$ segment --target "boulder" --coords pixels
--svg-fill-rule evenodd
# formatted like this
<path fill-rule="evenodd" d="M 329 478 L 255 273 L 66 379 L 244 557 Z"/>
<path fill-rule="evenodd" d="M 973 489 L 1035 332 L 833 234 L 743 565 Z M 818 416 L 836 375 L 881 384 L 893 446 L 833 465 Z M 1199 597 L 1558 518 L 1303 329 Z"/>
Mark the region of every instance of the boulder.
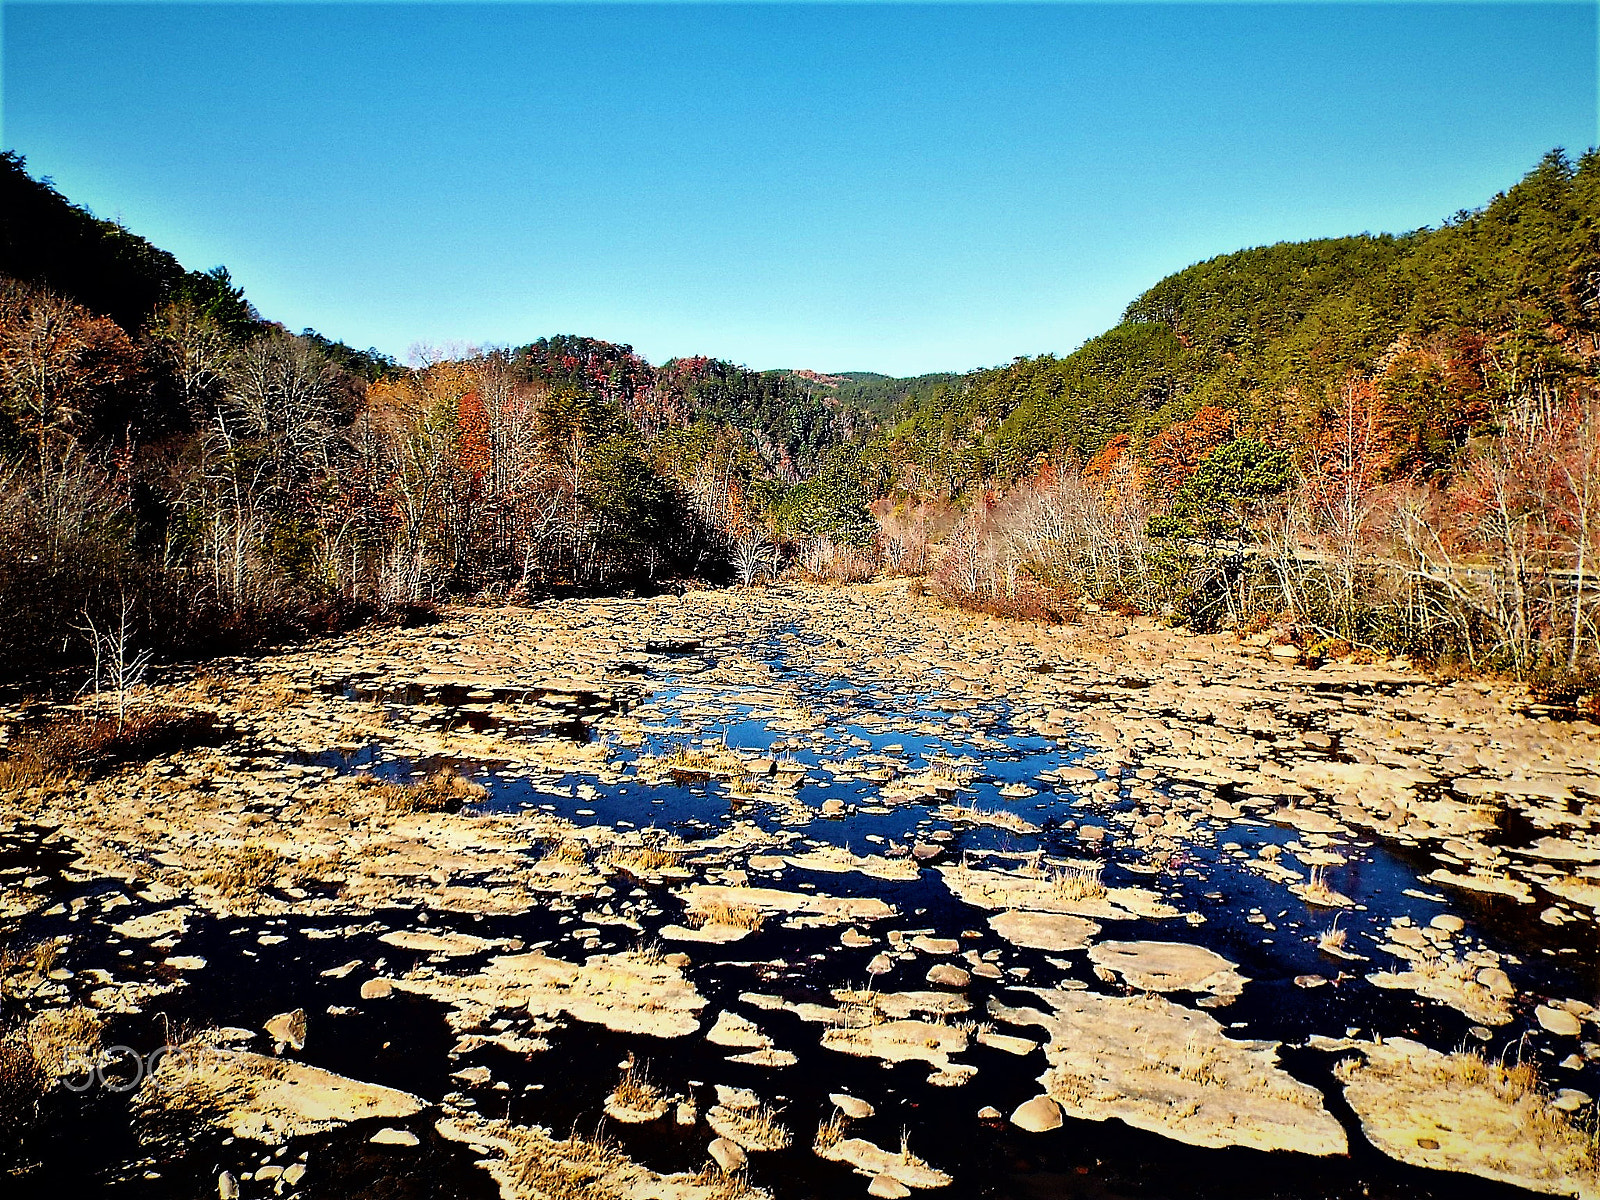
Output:
<path fill-rule="evenodd" d="M 1050 1096 L 1041 1094 L 1019 1106 L 1010 1117 L 1012 1123 L 1029 1132 L 1043 1132 L 1059 1128 L 1063 1123 L 1060 1107 Z"/>
<path fill-rule="evenodd" d="M 724 1137 L 718 1137 L 709 1144 L 708 1151 L 710 1155 L 724 1173 L 731 1174 L 744 1168 L 748 1161 L 745 1151 L 736 1142 Z"/>
<path fill-rule="evenodd" d="M 1536 1008 L 1535 1015 L 1539 1023 L 1546 1031 L 1559 1036 L 1579 1036 L 1582 1027 L 1579 1018 L 1564 1009 L 1546 1005 L 1541 1005 Z"/>

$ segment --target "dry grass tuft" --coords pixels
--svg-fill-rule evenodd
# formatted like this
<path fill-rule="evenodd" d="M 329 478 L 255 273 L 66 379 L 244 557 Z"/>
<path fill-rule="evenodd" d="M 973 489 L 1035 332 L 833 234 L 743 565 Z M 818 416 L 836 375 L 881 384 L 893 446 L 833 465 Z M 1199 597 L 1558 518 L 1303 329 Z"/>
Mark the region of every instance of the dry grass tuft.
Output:
<path fill-rule="evenodd" d="M 769 1105 L 765 1103 L 748 1112 L 728 1110 L 730 1123 L 736 1126 L 738 1137 L 734 1139 L 747 1147 L 753 1146 L 769 1151 L 776 1151 L 788 1148 L 792 1143 L 792 1133 L 778 1119 L 779 1113 Z"/>
<path fill-rule="evenodd" d="M 219 865 L 202 874 L 200 882 L 215 889 L 231 899 L 246 900 L 257 897 L 275 882 L 280 874 L 290 867 L 289 861 L 278 851 L 264 846 L 244 846 L 226 853 Z"/>
<path fill-rule="evenodd" d="M 627 1161 L 619 1149 L 609 1141 L 575 1137 L 559 1142 L 539 1129 L 517 1129 L 514 1134 L 514 1143 L 509 1159 L 510 1174 L 516 1183 L 547 1200 L 625 1200 L 623 1191 L 606 1178 L 626 1165 Z"/>
<path fill-rule="evenodd" d="M 452 768 L 445 767 L 437 770 L 420 782 L 409 783 L 366 776 L 359 777 L 358 785 L 362 790 L 375 795 L 383 802 L 386 811 L 392 815 L 456 811 L 466 804 L 482 801 L 487 795 L 486 789 L 461 775 Z"/>
<path fill-rule="evenodd" d="M 822 1155 L 843 1140 L 847 1121 L 844 1115 L 836 1110 L 831 1116 L 819 1124 L 813 1143 L 813 1149 L 815 1153 Z"/>
<path fill-rule="evenodd" d="M 1320 866 L 1313 866 L 1307 883 L 1297 889 L 1301 898 L 1311 904 L 1327 907 L 1343 907 L 1350 903 L 1349 899 L 1337 891 L 1328 883 L 1325 868 Z"/>
<path fill-rule="evenodd" d="M 1348 931 L 1339 927 L 1336 920 L 1331 926 L 1319 936 L 1318 943 L 1319 949 L 1332 954 L 1338 954 L 1344 951 Z"/>
<path fill-rule="evenodd" d="M 64 939 L 46 939 L 41 941 L 14 948 L 8 945 L 0 949 L 0 1001 L 23 998 L 29 995 L 46 980 L 49 974 L 60 962 Z"/>
<path fill-rule="evenodd" d="M 727 746 L 702 747 L 680 746 L 666 754 L 661 756 L 643 756 L 636 762 L 636 770 L 643 776 L 668 776 L 679 786 L 716 779 L 726 781 L 743 780 L 749 772 L 743 759 Z"/>
<path fill-rule="evenodd" d="M 708 925 L 721 925 L 744 929 L 754 932 L 764 926 L 765 913 L 757 906 L 717 901 L 690 910 L 686 916 L 692 928 L 702 928 Z"/>
<path fill-rule="evenodd" d="M 81 1006 L 45 1010 L 28 1021 L 0 1028 L 0 1146 L 12 1164 L 24 1161 L 16 1154 L 39 1124 L 41 1103 L 58 1078 L 80 1072 L 97 1058 L 101 1043 L 102 1022 L 94 1012 Z"/>
<path fill-rule="evenodd" d="M 1103 863 L 1067 864 L 1050 869 L 1046 877 L 1052 891 L 1060 899 L 1068 902 L 1105 897 L 1106 889 L 1102 879 Z"/>
<path fill-rule="evenodd" d="M 631 1063 L 622 1070 L 619 1081 L 609 1098 L 618 1106 L 647 1112 L 661 1101 L 663 1094 L 662 1089 L 650 1080 L 647 1067 Z"/>
<path fill-rule="evenodd" d="M 613 866 L 635 876 L 648 876 L 664 869 L 678 867 L 684 861 L 682 852 L 651 846 L 618 849 L 609 858 Z"/>

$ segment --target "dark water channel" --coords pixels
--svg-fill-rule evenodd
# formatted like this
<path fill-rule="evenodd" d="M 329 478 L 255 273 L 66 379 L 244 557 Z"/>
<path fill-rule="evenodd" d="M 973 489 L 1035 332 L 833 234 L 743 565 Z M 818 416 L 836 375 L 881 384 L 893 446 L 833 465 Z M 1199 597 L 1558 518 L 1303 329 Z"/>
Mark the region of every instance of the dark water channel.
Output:
<path fill-rule="evenodd" d="M 372 913 L 370 920 L 193 920 L 179 950 L 209 963 L 141 1013 L 112 1018 L 106 1040 L 148 1052 L 180 1030 L 222 1025 L 259 1029 L 270 1016 L 300 1006 L 311 1018 L 304 1062 L 439 1101 L 454 1094 L 486 1116 L 613 1136 L 634 1158 L 659 1171 L 700 1169 L 710 1134 L 665 1120 L 637 1127 L 602 1121 L 602 1106 L 629 1054 L 647 1063 L 653 1082 L 710 1106 L 713 1083 L 747 1087 L 781 1108 L 795 1148 L 751 1155 L 751 1180 L 783 1200 L 865 1196 L 866 1180 L 811 1154 L 811 1138 L 837 1090 L 869 1100 L 878 1112 L 850 1132 L 890 1148 L 906 1133 L 911 1149 L 956 1179 L 934 1196 L 1015 1198 L 1306 1197 L 1483 1198 L 1524 1194 L 1468 1177 L 1406 1168 L 1368 1147 L 1330 1072 L 1338 1056 L 1296 1046 L 1312 1034 L 1409 1035 L 1441 1050 L 1474 1045 L 1490 1056 L 1517 1056 L 1536 995 L 1596 999 L 1596 947 L 1529 920 L 1519 909 L 1417 881 L 1430 867 L 1421 851 L 1396 852 L 1357 834 L 1331 837 L 1348 863 L 1328 869 L 1327 882 L 1363 907 L 1340 917 L 1351 947 L 1372 961 L 1343 964 L 1318 952 L 1316 938 L 1332 920 L 1227 852 L 1295 841 L 1296 832 L 1250 811 L 1208 843 L 1192 844 L 1155 875 L 1129 869 L 1117 814 L 1133 804 L 1037 777 L 1081 762 L 1093 748 L 1042 739 L 1015 723 L 1007 704 L 948 693 L 933 669 L 913 692 L 816 674 L 793 630 L 778 630 L 767 648 L 778 681 L 796 685 L 825 723 L 814 735 L 774 731 L 747 689 L 697 683 L 713 652 L 648 655 L 644 745 L 615 751 L 622 762 L 702 738 L 791 758 L 807 770 L 797 798 L 816 811 L 831 798 L 855 807 L 843 817 L 812 819 L 802 835 L 859 853 L 892 854 L 943 836 L 944 863 L 976 850 L 1104 858 L 1106 884 L 1157 887 L 1177 909 L 1202 913 L 1205 921 L 1107 921 L 1101 938 L 1194 940 L 1232 959 L 1250 981 L 1237 1001 L 1212 1013 L 1240 1037 L 1281 1039 L 1284 1068 L 1320 1089 L 1351 1138 L 1347 1159 L 1197 1149 L 1114 1122 L 1077 1122 L 1042 1136 L 975 1116 L 987 1104 L 1007 1113 L 1038 1091 L 1044 1051 L 1020 1057 L 976 1044 L 959 1057 L 978 1071 L 964 1087 L 929 1087 L 926 1063 L 893 1066 L 820 1048 L 820 1028 L 784 1011 L 753 1012 L 737 998 L 751 991 L 831 1004 L 830 987 L 864 985 L 874 948 L 844 948 L 837 929 L 789 930 L 776 921 L 732 946 L 668 945 L 693 957 L 685 972 L 707 1001 L 703 1024 L 728 1007 L 749 1016 L 799 1063 L 781 1070 L 736 1063 L 701 1037 L 662 1040 L 622 1035 L 573 1021 L 546 1035 L 551 1048 L 525 1057 L 491 1047 L 455 1059 L 442 1005 L 400 994 L 376 1005 L 357 996 L 362 971 L 341 980 L 320 974 L 355 957 L 400 974 L 419 957 L 378 941 L 381 932 L 418 925 L 411 910 Z M 434 1110 L 405 1122 L 368 1122 L 273 1149 L 210 1134 L 149 1159 L 130 1132 L 126 1094 L 96 1087 L 81 1095 L 52 1093 L 48 1136 L 32 1148 L 44 1164 L 14 1195 L 216 1196 L 216 1174 L 307 1159 L 302 1197 L 489 1197 L 497 1192 L 468 1147 L 442 1142 L 433 1131 Z M 735 815 L 770 828 L 795 828 L 779 811 L 732 796 L 716 781 L 663 789 L 578 775 L 515 778 L 478 762 L 463 765 L 489 788 L 488 810 L 544 809 L 575 821 L 669 829 L 691 842 L 717 833 Z M 1466 918 L 1466 933 L 1500 954 L 1522 997 L 1514 1020 L 1481 1039 L 1454 1009 L 1366 983 L 1364 973 L 1396 966 L 1376 945 L 1393 916 L 1407 914 L 1420 926 L 1446 910 Z M 1082 951 L 1055 956 L 1006 944 L 927 867 L 914 883 L 789 868 L 776 887 L 882 898 L 900 911 L 889 927 L 958 936 L 1046 988 L 1068 978 L 1105 991 Z M 972 788 L 961 799 L 1016 812 L 1043 829 L 1037 836 L 950 826 L 920 802 L 874 811 L 876 783 L 834 777 L 824 765 L 879 754 L 913 770 L 937 757 L 972 762 Z M 516 939 L 573 961 L 644 940 L 625 926 L 601 926 L 599 946 L 580 946 L 573 914 L 543 908 L 513 917 L 429 914 L 428 929 Z M 162 954 L 140 943 L 87 937 L 88 910 L 26 918 L 21 940 L 73 934 L 75 967 L 163 977 Z M 113 884 L 73 877 L 70 848 L 38 829 L 0 840 L 0 868 L 50 876 L 51 898 L 65 903 Z M 372 746 L 318 762 L 400 778 L 434 768 Z M 979 1021 L 991 994 L 1009 1006 L 1035 1002 L 1010 979 L 973 978 L 967 992 Z M 925 957 L 877 981 L 883 991 L 924 988 Z M 369 1144 L 382 1124 L 402 1124 L 420 1137 L 416 1148 Z M 434 702 L 447 723 L 467 698 L 376 696 L 397 707 Z M 681 902 L 655 887 L 656 925 L 683 922 Z M 1600 1092 L 1600 1070 L 1592 1063 L 1559 1083 Z M 1075 830 L 1086 823 L 1108 827 L 1102 846 L 1088 849 Z M 470 1087 L 451 1073 L 481 1064 L 494 1082 Z M 244 1182 L 243 1196 L 282 1194 L 271 1182 Z M 1027 798 L 1000 794 L 1008 783 L 1038 789 Z M 592 730 L 577 718 L 561 732 L 582 739 Z M 320 937 L 329 923 L 366 932 Z M 453 959 L 446 970 L 469 972 L 475 960 Z"/>

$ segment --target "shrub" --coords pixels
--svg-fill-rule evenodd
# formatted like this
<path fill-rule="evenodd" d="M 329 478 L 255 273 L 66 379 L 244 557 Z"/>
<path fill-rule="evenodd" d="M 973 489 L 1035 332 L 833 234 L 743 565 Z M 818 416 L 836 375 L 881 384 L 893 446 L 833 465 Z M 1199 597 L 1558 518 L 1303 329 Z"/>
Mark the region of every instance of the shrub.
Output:
<path fill-rule="evenodd" d="M 159 707 L 133 710 L 121 722 L 112 716 L 88 711 L 57 714 L 19 734 L 5 760 L 0 762 L 0 788 L 32 786 L 72 778 L 94 778 L 125 762 L 141 762 L 188 747 L 209 742 L 219 730 L 212 713 Z"/>
<path fill-rule="evenodd" d="M 1543 703 L 1581 709 L 1600 718 L 1600 662 L 1588 661 L 1571 668 L 1564 662 L 1542 657 L 1528 670 L 1527 679 L 1531 694 Z"/>

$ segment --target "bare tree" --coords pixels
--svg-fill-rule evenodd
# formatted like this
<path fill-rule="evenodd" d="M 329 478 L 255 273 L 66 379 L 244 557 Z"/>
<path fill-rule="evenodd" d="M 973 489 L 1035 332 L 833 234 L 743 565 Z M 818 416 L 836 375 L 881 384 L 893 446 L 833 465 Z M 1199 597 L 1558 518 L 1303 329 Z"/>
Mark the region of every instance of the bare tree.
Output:
<path fill-rule="evenodd" d="M 776 573 L 778 562 L 777 550 L 761 528 L 752 525 L 740 532 L 733 540 L 730 558 L 740 585 L 747 588 L 759 581 L 764 581 Z"/>
<path fill-rule="evenodd" d="M 86 609 L 83 614 L 84 624 L 78 628 L 87 638 L 91 646 L 93 662 L 92 685 L 97 698 L 106 690 L 112 692 L 118 731 L 125 726 L 129 692 L 142 684 L 153 653 L 148 649 L 135 650 L 131 620 L 134 610 L 133 600 L 123 592 L 114 616 L 102 627 Z"/>
<path fill-rule="evenodd" d="M 180 387 L 184 404 L 193 419 L 204 422 L 220 395 L 225 382 L 232 346 L 224 331 L 214 318 L 198 310 L 190 301 L 170 304 L 158 312 L 146 332 L 166 356 Z"/>

